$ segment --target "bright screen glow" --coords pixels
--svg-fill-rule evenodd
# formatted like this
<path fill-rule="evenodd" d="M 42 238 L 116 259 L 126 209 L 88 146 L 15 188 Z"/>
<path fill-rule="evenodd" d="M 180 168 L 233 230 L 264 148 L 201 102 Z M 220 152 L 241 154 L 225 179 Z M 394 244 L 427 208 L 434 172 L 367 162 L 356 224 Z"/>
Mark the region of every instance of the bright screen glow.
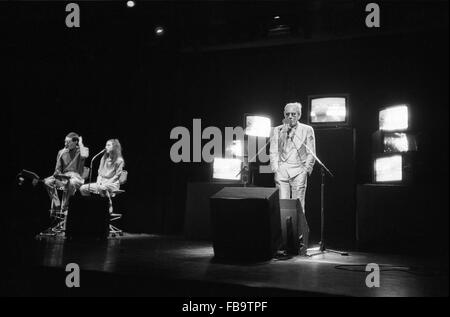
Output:
<path fill-rule="evenodd" d="M 215 158 L 213 164 L 213 179 L 236 180 L 240 180 L 240 176 L 239 172 L 241 171 L 241 165 L 242 161 L 240 159 L 230 158 Z"/>
<path fill-rule="evenodd" d="M 311 110 L 310 115 L 311 123 L 316 123 L 339 122 L 345 122 L 347 114 L 346 103 L 346 98 L 342 97 L 325 97 L 323 98 L 317 98 L 311 99 Z"/>
<path fill-rule="evenodd" d="M 270 137 L 271 129 L 271 122 L 270 118 L 258 116 L 247 116 L 246 119 L 246 123 L 245 134 L 250 135 L 248 136 L 266 137 Z"/>
<path fill-rule="evenodd" d="M 379 129 L 384 131 L 405 130 L 408 128 L 408 107 L 405 105 L 398 105 L 400 106 L 395 106 L 384 109 L 379 112 Z"/>
<path fill-rule="evenodd" d="M 377 158 L 374 163 L 375 178 L 375 182 L 383 182 L 398 181 L 402 181 L 402 155 L 395 155 L 388 157 Z"/>
<path fill-rule="evenodd" d="M 384 152 L 390 153 L 391 152 L 406 152 L 410 150 L 409 142 L 408 137 L 405 133 L 394 133 L 391 135 L 386 135 L 384 138 Z"/>
<path fill-rule="evenodd" d="M 226 151 L 232 156 L 241 157 L 244 155 L 244 149 L 243 142 L 240 140 L 235 140 L 227 147 Z"/>

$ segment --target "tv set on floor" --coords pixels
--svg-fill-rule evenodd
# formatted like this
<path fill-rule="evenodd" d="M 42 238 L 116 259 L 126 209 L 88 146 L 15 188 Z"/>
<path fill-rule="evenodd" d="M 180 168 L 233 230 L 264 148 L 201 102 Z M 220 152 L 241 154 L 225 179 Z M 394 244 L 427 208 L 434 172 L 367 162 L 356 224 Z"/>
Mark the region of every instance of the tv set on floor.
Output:
<path fill-rule="evenodd" d="M 242 168 L 243 164 L 242 160 L 237 158 L 214 158 L 212 166 L 212 180 L 215 181 L 238 182 L 240 182 L 242 178 L 242 173 L 240 173 Z"/>

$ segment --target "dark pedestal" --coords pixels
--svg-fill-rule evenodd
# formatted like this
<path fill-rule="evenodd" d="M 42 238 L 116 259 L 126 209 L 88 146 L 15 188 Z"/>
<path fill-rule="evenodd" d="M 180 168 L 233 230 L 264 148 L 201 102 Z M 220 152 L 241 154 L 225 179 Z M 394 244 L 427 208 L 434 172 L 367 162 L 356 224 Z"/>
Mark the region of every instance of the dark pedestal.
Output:
<path fill-rule="evenodd" d="M 440 252 L 445 250 L 448 246 L 448 210 L 443 211 L 442 202 L 444 197 L 438 194 L 439 190 L 434 190 L 428 186 L 377 185 L 372 184 L 366 184 L 357 186 L 357 239 L 358 249 L 362 251 L 371 251 L 395 253 L 404 253 L 421 254 L 434 251 Z"/>
<path fill-rule="evenodd" d="M 67 219 L 66 230 L 66 237 L 73 239 L 83 238 L 92 239 L 104 239 L 108 237 L 109 231 L 109 199 L 98 195 L 82 196 L 78 194 L 71 198 Z"/>
<path fill-rule="evenodd" d="M 226 187 L 210 198 L 211 206 L 211 218 L 213 238 L 213 245 L 215 257 L 222 259 L 243 260 L 266 260 L 272 258 L 282 242 L 281 241 L 280 207 L 278 189 L 274 188 L 263 188 L 259 187 L 243 188 L 238 188 Z"/>
<path fill-rule="evenodd" d="M 209 198 L 225 187 L 242 187 L 242 184 L 219 183 L 205 182 L 194 182 L 192 183 L 188 183 L 187 188 L 187 195 L 184 228 L 184 234 L 186 238 L 196 240 L 205 240 L 212 241 L 210 214 L 210 205 Z"/>

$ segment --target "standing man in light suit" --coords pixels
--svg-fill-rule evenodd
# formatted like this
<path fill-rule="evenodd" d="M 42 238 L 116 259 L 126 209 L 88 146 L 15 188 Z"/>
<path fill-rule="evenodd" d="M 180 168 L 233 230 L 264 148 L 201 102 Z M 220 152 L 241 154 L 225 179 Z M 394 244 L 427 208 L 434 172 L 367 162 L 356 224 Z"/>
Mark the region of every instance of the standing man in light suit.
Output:
<path fill-rule="evenodd" d="M 299 102 L 285 104 L 284 113 L 284 124 L 273 128 L 270 143 L 270 161 L 272 170 L 275 174 L 275 182 L 280 191 L 280 199 L 299 199 L 302 206 L 303 212 L 305 212 L 305 196 L 307 184 L 307 176 L 311 174 L 315 161 L 314 157 L 311 152 L 315 154 L 315 138 L 314 131 L 312 127 L 298 122 L 301 116 L 302 105 Z"/>

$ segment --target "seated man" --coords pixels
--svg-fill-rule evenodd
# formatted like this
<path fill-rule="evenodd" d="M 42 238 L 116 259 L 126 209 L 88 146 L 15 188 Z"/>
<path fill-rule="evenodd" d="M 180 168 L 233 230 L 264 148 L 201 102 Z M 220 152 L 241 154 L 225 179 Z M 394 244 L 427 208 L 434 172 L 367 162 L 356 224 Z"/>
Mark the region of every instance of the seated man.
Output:
<path fill-rule="evenodd" d="M 58 152 L 54 174 L 44 180 L 51 200 L 53 201 L 53 207 L 58 209 L 61 205 L 61 211 L 66 212 L 68 208 L 69 199 L 84 182 L 82 177 L 85 159 L 89 156 L 88 148 L 84 147 L 81 136 L 71 131 L 65 138 L 65 147 Z M 66 199 L 61 204 L 56 189 L 64 187 L 67 192 Z"/>
<path fill-rule="evenodd" d="M 105 148 L 105 152 L 101 159 L 98 171 L 97 183 L 84 184 L 80 189 L 81 195 L 89 195 L 90 192 L 98 194 L 102 196 L 108 196 L 112 192 L 119 190 L 120 186 L 120 182 L 119 180 L 123 170 L 124 164 L 124 160 L 122 156 L 122 152 L 121 145 L 118 139 L 111 139 L 106 142 Z"/>

